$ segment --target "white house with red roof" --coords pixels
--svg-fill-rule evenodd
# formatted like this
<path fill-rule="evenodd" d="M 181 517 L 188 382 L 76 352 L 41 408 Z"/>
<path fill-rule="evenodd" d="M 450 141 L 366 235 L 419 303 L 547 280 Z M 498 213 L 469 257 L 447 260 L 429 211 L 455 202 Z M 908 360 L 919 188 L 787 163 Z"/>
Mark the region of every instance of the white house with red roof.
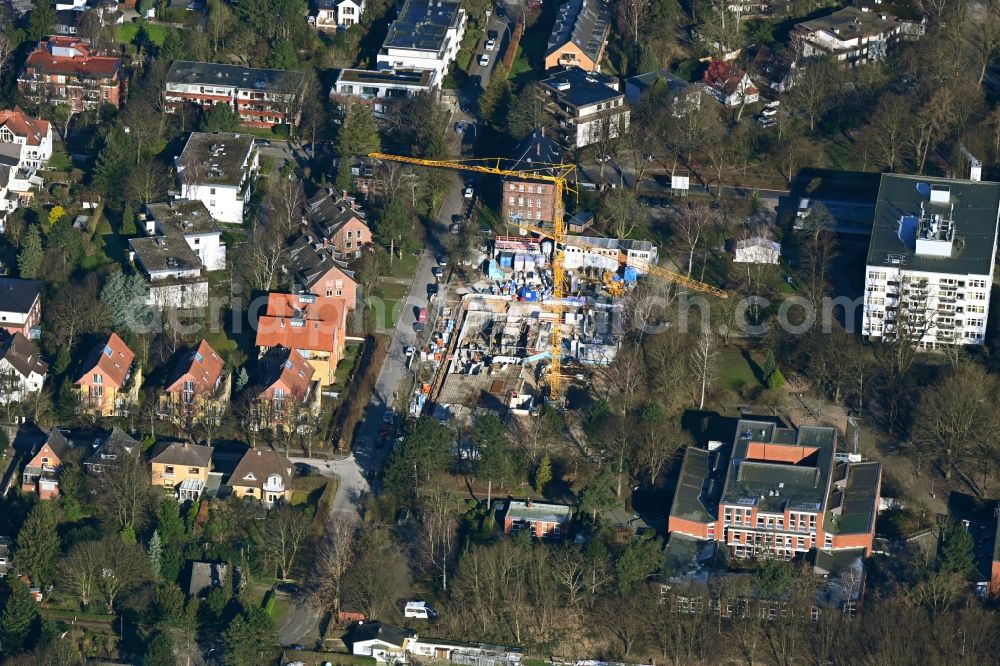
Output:
<path fill-rule="evenodd" d="M 703 85 L 707 91 L 726 107 L 737 107 L 743 104 L 751 104 L 759 101 L 759 91 L 747 73 L 738 67 L 735 63 L 718 59 L 713 59 L 703 77 Z"/>
<path fill-rule="evenodd" d="M 0 110 L 0 143 L 4 146 L 17 146 L 19 153 L 19 162 L 18 166 L 37 169 L 45 166 L 52 155 L 52 135 L 51 126 L 48 121 L 33 118 L 24 113 L 18 106 L 11 110 Z"/>

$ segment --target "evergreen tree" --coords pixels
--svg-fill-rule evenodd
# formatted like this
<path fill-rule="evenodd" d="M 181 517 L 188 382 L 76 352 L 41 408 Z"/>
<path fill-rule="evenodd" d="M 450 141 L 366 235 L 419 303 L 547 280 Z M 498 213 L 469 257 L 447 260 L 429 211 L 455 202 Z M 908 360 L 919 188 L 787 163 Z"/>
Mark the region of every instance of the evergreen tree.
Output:
<path fill-rule="evenodd" d="M 28 279 L 37 279 L 41 274 L 43 259 L 44 255 L 43 251 L 41 235 L 37 225 L 31 225 L 28 229 L 27 233 L 22 243 L 21 251 L 18 255 L 18 265 L 20 277 Z"/>
<path fill-rule="evenodd" d="M 450 460 L 453 438 L 447 427 L 434 418 L 425 417 L 417 420 L 412 430 L 393 451 L 384 470 L 383 477 L 384 487 L 399 498 L 414 498 L 419 487 L 434 473 L 446 471 Z"/>
<path fill-rule="evenodd" d="M 150 320 L 151 312 L 146 302 L 147 298 L 146 287 L 141 277 L 135 274 L 127 276 L 121 271 L 115 271 L 109 277 L 100 294 L 101 301 L 107 306 L 113 328 L 119 332 L 147 330 Z"/>
<path fill-rule="evenodd" d="M 590 480 L 580 493 L 579 498 L 580 510 L 591 515 L 592 520 L 596 521 L 598 511 L 613 505 L 614 501 L 612 491 L 614 483 L 613 474 L 610 468 L 605 468 L 599 475 Z"/>
<path fill-rule="evenodd" d="M 56 23 L 57 16 L 54 4 L 54 0 L 37 0 L 34 4 L 29 19 L 26 35 L 29 41 L 36 42 L 46 36 L 50 35 L 52 30 Z"/>
<path fill-rule="evenodd" d="M 236 392 L 239 393 L 248 383 L 249 379 L 247 371 L 245 367 L 241 367 L 236 380 Z"/>
<path fill-rule="evenodd" d="M 49 577 L 60 551 L 60 543 L 52 507 L 49 502 L 39 501 L 31 510 L 17 536 L 14 563 L 17 572 L 28 576 L 32 584 L 39 585 L 49 581 Z"/>
<path fill-rule="evenodd" d="M 299 65 L 299 63 L 295 48 L 289 39 L 280 39 L 275 45 L 271 53 L 270 63 L 272 68 L 283 70 L 295 70 Z"/>
<path fill-rule="evenodd" d="M 624 596 L 630 594 L 638 583 L 645 581 L 660 567 L 663 561 L 663 546 L 657 537 L 632 539 L 622 552 L 615 565 L 615 575 L 619 593 Z"/>
<path fill-rule="evenodd" d="M 158 51 L 159 58 L 165 61 L 170 62 L 180 59 L 184 59 L 186 55 L 185 31 L 174 29 L 168 30 L 163 42 Z"/>
<path fill-rule="evenodd" d="M 269 663 L 275 659 L 280 651 L 278 637 L 273 621 L 269 614 L 261 608 L 251 608 L 243 614 L 235 617 L 224 633 L 226 652 L 224 659 L 225 666 L 254 666 Z"/>
<path fill-rule="evenodd" d="M 494 69 L 486 88 L 480 96 L 478 104 L 481 116 L 486 123 L 496 128 L 506 127 L 507 116 L 512 99 L 512 93 L 507 71 L 503 65 L 498 63 Z"/>
<path fill-rule="evenodd" d="M 148 544 L 148 554 L 150 562 L 150 570 L 152 578 L 157 581 L 160 580 L 162 557 L 162 543 L 158 531 L 154 530 Z"/>
<path fill-rule="evenodd" d="M 27 586 L 22 581 L 15 577 L 10 579 L 10 594 L 4 607 L 2 618 L 0 618 L 0 646 L 6 655 L 16 654 L 26 649 L 30 649 L 39 629 L 40 619 L 37 602 L 30 594 Z"/>
<path fill-rule="evenodd" d="M 553 476 L 551 461 L 548 454 L 544 454 L 541 459 L 535 472 L 534 485 L 535 490 L 539 495 L 543 495 L 546 487 L 551 481 Z"/>
<path fill-rule="evenodd" d="M 500 418 L 494 412 L 489 412 L 477 421 L 471 438 L 478 454 L 476 469 L 476 475 L 484 480 L 492 481 L 502 488 L 516 483 L 522 470 L 520 456 L 513 451 L 509 437 Z"/>
<path fill-rule="evenodd" d="M 227 104 L 219 102 L 213 105 L 204 115 L 199 126 L 201 132 L 235 132 L 239 127 L 240 121 L 240 117 L 232 107 Z"/>
<path fill-rule="evenodd" d="M 142 661 L 142 666 L 176 666 L 177 662 L 174 652 L 174 647 L 172 638 L 168 633 L 161 629 L 157 629 L 151 634 L 146 643 L 146 647 Z"/>
<path fill-rule="evenodd" d="M 404 250 L 411 250 L 416 249 L 416 242 L 413 236 L 413 222 L 402 201 L 397 198 L 393 198 L 388 201 L 384 207 L 382 213 L 375 226 L 375 240 L 388 250 L 391 246 L 395 254 L 401 254 Z"/>
<path fill-rule="evenodd" d="M 370 108 L 362 104 L 355 104 L 351 108 L 342 126 L 338 140 L 338 152 L 342 163 L 351 157 L 381 151 L 381 142 L 377 124 Z"/>
<path fill-rule="evenodd" d="M 137 150 L 136 144 L 132 136 L 120 125 L 116 125 L 107 133 L 102 147 L 98 155 L 94 170 L 94 180 L 106 197 L 115 201 L 120 201 L 124 192 L 124 184 L 127 177 L 135 165 Z"/>
<path fill-rule="evenodd" d="M 960 575 L 966 577 L 975 571 L 974 542 L 968 530 L 962 525 L 958 523 L 952 523 L 946 531 L 941 549 L 941 554 L 939 570 L 943 573 Z"/>

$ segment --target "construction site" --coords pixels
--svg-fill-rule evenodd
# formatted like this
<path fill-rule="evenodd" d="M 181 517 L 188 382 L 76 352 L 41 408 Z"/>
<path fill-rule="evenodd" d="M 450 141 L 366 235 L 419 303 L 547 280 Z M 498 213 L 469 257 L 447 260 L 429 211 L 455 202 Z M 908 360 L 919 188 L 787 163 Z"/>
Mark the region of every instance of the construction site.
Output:
<path fill-rule="evenodd" d="M 456 290 L 455 299 L 437 304 L 441 315 L 430 320 L 427 341 L 409 357 L 414 377 L 414 392 L 408 404 L 412 416 L 431 413 L 449 421 L 469 420 L 478 409 L 533 414 L 544 403 L 565 406 L 566 386 L 575 381 L 587 382 L 593 369 L 613 363 L 623 339 L 623 296 L 645 276 L 668 280 L 685 288 L 725 298 L 725 292 L 657 266 L 658 248 L 648 241 L 567 235 L 561 199 L 570 188 L 573 165 L 536 164 L 532 172 L 504 169 L 499 161 L 447 162 L 373 153 L 372 158 L 504 177 L 510 191 L 539 192 L 537 182 L 549 183 L 554 191 L 554 212 L 551 226 L 535 226 L 514 214 L 506 223 L 518 235 L 495 234 L 486 242 L 480 260 L 481 272 Z"/>

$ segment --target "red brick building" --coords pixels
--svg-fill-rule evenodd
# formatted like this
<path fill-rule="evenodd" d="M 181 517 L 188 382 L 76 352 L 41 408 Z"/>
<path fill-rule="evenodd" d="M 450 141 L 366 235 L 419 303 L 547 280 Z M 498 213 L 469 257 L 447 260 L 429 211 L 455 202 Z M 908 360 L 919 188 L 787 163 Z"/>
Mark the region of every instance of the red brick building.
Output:
<path fill-rule="evenodd" d="M 880 495 L 881 467 L 878 462 L 862 462 L 859 457 L 837 452 L 837 430 L 828 427 L 808 426 L 787 429 L 766 421 L 740 420 L 733 447 L 708 450 L 690 447 L 686 451 L 668 523 L 668 530 L 701 539 L 723 541 L 737 558 L 755 558 L 767 549 L 786 560 L 816 549 L 828 551 L 860 548 L 870 555 Z"/>
<path fill-rule="evenodd" d="M 506 178 L 503 183 L 502 207 L 501 211 L 504 220 L 518 219 L 536 226 L 543 222 L 553 222 L 555 213 L 555 185 L 551 182 L 526 178 Z M 558 164 L 562 162 L 562 148 L 546 134 L 544 129 L 537 129 L 520 144 L 513 155 L 517 162 L 511 169 L 525 171 L 533 170 L 544 175 L 553 175 L 553 170 L 545 165 Z"/>
<path fill-rule="evenodd" d="M 529 500 L 508 499 L 504 512 L 503 523 L 504 534 L 516 533 L 527 530 L 533 538 L 561 538 L 566 535 L 573 515 L 573 507 L 567 505 Z"/>
<path fill-rule="evenodd" d="M 24 69 L 18 79 L 18 88 L 26 97 L 39 104 L 49 103 L 68 107 L 72 113 L 98 108 L 105 103 L 119 108 L 124 100 L 127 78 L 124 74 L 120 58 L 97 55 L 91 51 L 89 42 L 75 37 L 52 36 L 40 42 L 37 47 L 27 58 Z"/>
<path fill-rule="evenodd" d="M 36 493 L 42 501 L 59 497 L 59 476 L 62 460 L 73 446 L 71 442 L 57 429 L 53 428 L 49 433 L 46 440 L 37 445 L 24 469 L 22 476 L 21 491 L 29 493 Z"/>

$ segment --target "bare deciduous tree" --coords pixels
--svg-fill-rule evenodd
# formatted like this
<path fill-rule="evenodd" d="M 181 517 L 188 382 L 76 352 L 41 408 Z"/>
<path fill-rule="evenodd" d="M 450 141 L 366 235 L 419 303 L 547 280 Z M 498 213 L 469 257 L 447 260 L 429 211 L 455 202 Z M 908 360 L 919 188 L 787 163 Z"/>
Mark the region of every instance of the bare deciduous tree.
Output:
<path fill-rule="evenodd" d="M 708 327 L 704 327 L 696 340 L 691 352 L 689 363 L 692 372 L 697 380 L 699 387 L 699 410 L 704 408 L 706 394 L 714 378 L 716 360 L 718 352 L 716 334 Z"/>
<path fill-rule="evenodd" d="M 694 255 L 700 243 L 717 224 L 717 219 L 714 213 L 707 204 L 699 200 L 691 200 L 678 207 L 677 212 L 673 217 L 671 224 L 674 232 L 682 242 L 688 256 L 686 274 L 689 278 L 693 269 Z"/>
<path fill-rule="evenodd" d="M 309 522 L 301 513 L 286 503 L 282 503 L 278 508 L 272 509 L 265 524 L 262 536 L 264 549 L 275 568 L 275 575 L 283 579 L 289 578 L 297 556 L 308 534 Z"/>
<path fill-rule="evenodd" d="M 316 595 L 320 606 L 330 611 L 335 619 L 339 619 L 341 609 L 343 578 L 356 556 L 358 546 L 356 522 L 340 514 L 332 514 L 327 524 L 326 535 L 316 555 L 317 583 Z"/>

